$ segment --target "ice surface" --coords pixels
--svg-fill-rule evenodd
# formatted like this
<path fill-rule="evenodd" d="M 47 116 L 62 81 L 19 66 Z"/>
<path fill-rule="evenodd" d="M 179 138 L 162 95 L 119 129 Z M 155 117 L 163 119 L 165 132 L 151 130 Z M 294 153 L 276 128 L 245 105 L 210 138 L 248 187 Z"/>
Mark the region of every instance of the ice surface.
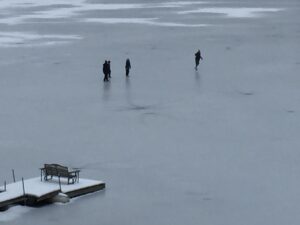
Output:
<path fill-rule="evenodd" d="M 0 2 L 0 9 L 3 8 L 20 7 L 25 8 L 23 7 L 28 8 L 40 6 L 66 5 L 79 6 L 91 8 L 93 8 L 93 6 L 97 9 L 107 9 L 112 10 L 110 9 L 139 8 L 148 8 L 173 7 L 177 7 L 191 5 L 203 4 L 206 2 L 200 1 L 171 1 L 152 3 L 151 2 L 147 3 L 90 3 L 89 1 L 85 0 L 53 0 L 50 2 L 46 0 L 14 0 L 6 1 L 4 0 Z"/>
<path fill-rule="evenodd" d="M 243 7 L 239 8 L 235 8 L 220 7 L 216 8 L 200 8 L 195 10 L 183 11 L 177 13 L 180 14 L 184 14 L 203 13 L 209 13 L 220 14 L 224 14 L 228 17 L 237 18 L 246 18 L 259 17 L 263 15 L 262 13 L 273 12 L 277 12 L 282 10 L 284 9 L 276 8 L 245 8 Z"/>
<path fill-rule="evenodd" d="M 0 10 L 3 10 L 16 7 L 24 7 L 28 8 L 32 7 L 45 6 L 61 5 L 61 7 L 52 9 L 51 8 L 43 11 L 35 11 L 31 14 L 19 15 L 12 17 L 8 17 L 0 19 L 0 23 L 12 25 L 23 23 L 29 20 L 38 19 L 50 19 L 67 18 L 72 17 L 79 14 L 87 11 L 104 10 L 118 10 L 141 9 L 169 8 L 178 8 L 186 6 L 203 4 L 205 2 L 197 1 L 192 2 L 187 0 L 186 2 L 180 1 L 157 3 L 113 3 L 115 4 L 104 3 L 92 4 L 87 1 L 83 0 L 69 1 L 44 1 L 30 0 L 26 2 L 20 0 L 16 0 L 11 3 L 4 1 L 0 5 Z"/>
<path fill-rule="evenodd" d="M 48 45 L 52 43 L 59 44 L 63 44 L 71 42 L 69 41 L 77 40 L 81 39 L 81 37 L 77 35 L 55 35 L 51 34 L 49 35 L 41 34 L 30 32 L 0 32 L 0 47 L 16 47 L 43 46 Z"/>
<path fill-rule="evenodd" d="M 37 18 L 23 20 L 15 25 L 0 24 L 1 32 L 32 33 L 42 35 L 76 35 L 83 39 L 52 39 L 48 41 L 73 41 L 67 45 L 12 47 L 0 48 L 0 151 L 0 183 L 11 180 L 11 168 L 15 169 L 17 178 L 37 176 L 42 163 L 58 163 L 82 169 L 82 176 L 97 180 L 102 178 L 109 185 L 105 191 L 86 196 L 66 205 L 51 205 L 32 210 L 4 225 L 45 225 L 62 224 L 67 225 L 132 224 L 151 225 L 156 224 L 189 225 L 202 224 L 225 225 L 299 225 L 300 217 L 299 160 L 300 106 L 299 51 L 300 3 L 296 0 L 254 0 L 209 2 L 201 5 L 194 4 L 171 7 L 78 11 L 84 7 L 80 4 L 129 4 L 161 4 L 167 2 L 150 0 L 140 1 L 109 1 L 91 0 L 84 3 L 80 1 L 65 5 L 50 5 L 52 1 L 43 1 L 48 5 L 33 7 L 11 7 L 1 10 L 1 19 L 37 15 Z M 236 18 L 228 19 L 226 14 L 198 13 L 178 14 L 178 12 L 195 10 L 199 8 L 236 8 L 285 9 L 277 12 L 259 12 L 259 17 Z M 152 23 L 207 24 L 206 27 L 177 27 L 123 23 L 107 24 L 92 22 L 81 22 L 87 19 L 97 20 L 103 18 L 133 20 L 155 18 Z M 112 66 L 112 81 L 103 84 L 102 63 L 110 58 Z M 194 69 L 194 53 L 200 47 L 204 59 L 200 65 L 197 73 Z M 40 12 L 51 11 L 50 15 L 57 9 L 61 17 L 48 19 L 38 19 Z M 132 65 L 129 78 L 125 77 L 125 58 L 130 58 Z M 75 11 L 68 13 L 72 6 Z M 63 9 L 67 11 L 64 18 Z"/>
<path fill-rule="evenodd" d="M 169 8 L 181 8 L 191 6 L 196 6 L 200 4 L 205 4 L 205 2 L 188 2 L 176 2 L 154 3 L 132 3 L 128 4 L 124 3 L 119 4 L 97 3 L 92 4 L 83 0 L 71 1 L 43 2 L 31 0 L 25 4 L 24 1 L 21 5 L 21 1 L 17 1 L 10 4 L 0 4 L 0 8 L 4 9 L 16 7 L 29 7 L 61 5 L 59 8 L 52 8 L 41 11 L 35 11 L 30 14 L 21 15 L 17 15 L 14 17 L 5 17 L 0 19 L 0 23 L 14 25 L 38 19 L 57 19 L 75 17 L 73 16 L 79 15 L 85 12 L 98 10 L 102 11 L 121 10 L 144 9 Z M 242 7 L 236 8 L 221 7 L 215 8 L 207 8 L 203 7 L 195 10 L 178 11 L 178 15 L 196 13 L 215 13 L 224 14 L 229 17 L 244 18 L 256 17 L 260 15 L 259 13 L 274 12 L 282 10 L 278 8 L 246 8 Z M 188 25 L 173 23 L 155 23 L 151 21 L 147 21 L 145 24 L 167 26 L 188 26 Z M 200 25 L 189 25 L 192 27 L 196 27 Z M 139 18 L 131 18 L 136 21 Z M 104 21 L 104 19 L 97 19 L 100 21 Z M 118 19 L 122 21 L 122 18 Z"/>
<path fill-rule="evenodd" d="M 85 22 L 99 23 L 108 24 L 132 24 L 149 25 L 154 26 L 173 27 L 201 27 L 208 26 L 205 24 L 186 24 L 170 22 L 162 22 L 158 21 L 158 18 L 89 18 L 82 20 Z"/>
<path fill-rule="evenodd" d="M 33 210 L 28 207 L 20 206 L 17 206 L 13 207 L 8 210 L 4 211 L 0 213 L 0 223 L 7 223 L 14 220 L 19 217 L 20 217 L 25 214 L 31 212 L 29 211 Z"/>

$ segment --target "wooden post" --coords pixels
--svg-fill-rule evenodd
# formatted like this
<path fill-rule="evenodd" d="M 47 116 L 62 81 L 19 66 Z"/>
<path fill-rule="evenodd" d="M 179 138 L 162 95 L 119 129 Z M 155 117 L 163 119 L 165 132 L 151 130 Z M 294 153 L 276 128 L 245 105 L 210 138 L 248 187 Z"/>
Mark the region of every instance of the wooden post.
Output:
<path fill-rule="evenodd" d="M 16 181 L 15 180 L 15 176 L 14 169 L 12 169 L 13 182 L 15 183 Z"/>
<path fill-rule="evenodd" d="M 4 181 L 4 191 L 6 191 L 6 181 Z"/>
<path fill-rule="evenodd" d="M 22 176 L 22 181 L 23 193 L 24 201 L 24 205 L 28 204 L 27 203 L 27 201 L 25 197 L 25 189 L 24 180 Z"/>
<path fill-rule="evenodd" d="M 22 176 L 22 183 L 23 191 L 23 195 L 25 195 L 25 189 L 24 180 Z"/>
<path fill-rule="evenodd" d="M 59 179 L 59 186 L 61 192 L 61 183 L 60 176 L 58 177 Z"/>

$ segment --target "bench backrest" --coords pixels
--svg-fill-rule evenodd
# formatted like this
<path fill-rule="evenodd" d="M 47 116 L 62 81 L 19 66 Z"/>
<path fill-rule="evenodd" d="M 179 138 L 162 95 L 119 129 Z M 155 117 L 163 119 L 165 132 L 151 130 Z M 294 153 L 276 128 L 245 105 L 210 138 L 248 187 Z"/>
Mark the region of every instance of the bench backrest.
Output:
<path fill-rule="evenodd" d="M 47 175 L 58 176 L 67 177 L 69 176 L 68 167 L 62 166 L 58 164 L 45 164 L 44 166 L 45 172 Z"/>

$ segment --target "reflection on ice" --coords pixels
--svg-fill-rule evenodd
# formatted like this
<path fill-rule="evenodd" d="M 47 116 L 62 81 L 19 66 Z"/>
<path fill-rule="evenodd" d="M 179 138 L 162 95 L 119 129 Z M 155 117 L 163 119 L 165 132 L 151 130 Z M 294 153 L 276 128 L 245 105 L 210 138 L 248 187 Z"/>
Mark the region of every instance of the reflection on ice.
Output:
<path fill-rule="evenodd" d="M 228 8 L 224 7 L 226 8 L 200 8 L 195 10 L 183 11 L 178 12 L 178 14 L 184 14 L 203 13 L 209 13 L 220 14 L 224 14 L 228 17 L 237 18 L 245 18 L 258 17 L 261 15 L 257 13 L 276 12 L 283 10 L 284 9 L 274 8 Z"/>
<path fill-rule="evenodd" d="M 162 22 L 158 21 L 158 18 L 89 18 L 82 21 L 86 22 L 90 22 L 108 24 L 135 24 L 150 25 L 154 26 L 173 27 L 201 27 L 208 26 L 205 24 L 186 24 L 180 23 L 166 22 Z"/>
<path fill-rule="evenodd" d="M 104 101 L 108 101 L 110 97 L 110 92 L 111 86 L 110 82 L 103 82 L 103 99 Z"/>
<path fill-rule="evenodd" d="M 73 40 L 77 40 L 82 38 L 81 37 L 76 35 L 44 35 L 36 33 L 20 32 L 0 32 L 0 47 L 4 47 L 31 46 L 44 46 L 58 44 L 63 44 L 68 43 Z"/>

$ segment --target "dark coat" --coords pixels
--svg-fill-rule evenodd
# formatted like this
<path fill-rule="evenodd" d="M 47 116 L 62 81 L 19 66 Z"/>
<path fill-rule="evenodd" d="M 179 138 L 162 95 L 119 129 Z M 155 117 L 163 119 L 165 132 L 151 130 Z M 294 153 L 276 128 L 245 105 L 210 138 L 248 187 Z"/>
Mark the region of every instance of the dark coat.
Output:
<path fill-rule="evenodd" d="M 201 55 L 201 53 L 199 49 L 195 54 L 195 60 L 199 62 L 201 58 L 202 59 L 203 59 Z"/>
<path fill-rule="evenodd" d="M 131 66 L 129 58 L 128 60 L 127 58 L 125 68 L 127 69 L 131 69 Z"/>
<path fill-rule="evenodd" d="M 103 73 L 105 74 L 109 74 L 110 70 L 109 65 L 106 61 L 103 65 Z"/>

